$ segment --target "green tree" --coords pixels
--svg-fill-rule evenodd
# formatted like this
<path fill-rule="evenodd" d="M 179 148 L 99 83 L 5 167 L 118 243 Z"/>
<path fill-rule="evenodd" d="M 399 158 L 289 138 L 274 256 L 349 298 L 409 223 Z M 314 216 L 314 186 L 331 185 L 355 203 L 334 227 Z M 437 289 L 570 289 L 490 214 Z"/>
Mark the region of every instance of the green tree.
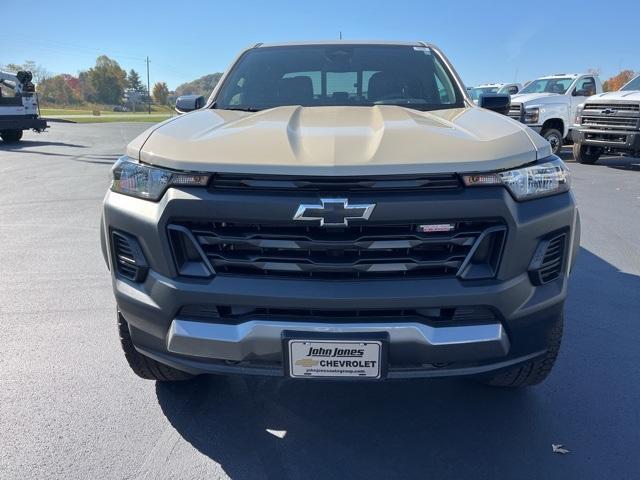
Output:
<path fill-rule="evenodd" d="M 152 92 L 153 99 L 157 104 L 162 105 L 166 105 L 168 100 L 169 90 L 167 84 L 164 82 L 158 82 L 154 84 Z"/>
<path fill-rule="evenodd" d="M 218 73 L 208 74 L 193 81 L 182 84 L 177 87 L 175 92 L 176 96 L 191 94 L 200 95 L 207 97 L 211 94 L 212 91 L 219 81 L 223 74 L 219 72 Z"/>
<path fill-rule="evenodd" d="M 89 75 L 87 71 L 81 71 L 78 75 L 78 81 L 79 85 L 78 89 L 80 98 L 85 101 L 91 101 L 95 98 L 96 94 L 95 90 L 89 79 Z"/>
<path fill-rule="evenodd" d="M 141 81 L 138 73 L 133 69 L 131 69 L 128 74 L 127 79 L 127 84 L 128 88 L 132 89 L 136 92 L 140 92 L 141 93 L 146 91 Z"/>
<path fill-rule="evenodd" d="M 122 69 L 116 61 L 104 55 L 96 58 L 96 65 L 87 71 L 87 79 L 92 89 L 91 97 L 88 100 L 106 104 L 120 104 L 127 84 L 127 76 L 126 71 Z"/>
<path fill-rule="evenodd" d="M 19 71 L 24 70 L 22 65 L 20 64 L 10 63 L 5 65 L 2 69 L 6 71 L 11 73 L 15 73 Z"/>
<path fill-rule="evenodd" d="M 49 72 L 41 65 L 38 65 L 35 61 L 31 60 L 27 60 L 24 64 L 16 64 L 12 63 L 5 65 L 2 69 L 9 72 L 15 73 L 19 71 L 31 71 L 33 78 L 33 83 L 38 84 L 51 76 Z"/>

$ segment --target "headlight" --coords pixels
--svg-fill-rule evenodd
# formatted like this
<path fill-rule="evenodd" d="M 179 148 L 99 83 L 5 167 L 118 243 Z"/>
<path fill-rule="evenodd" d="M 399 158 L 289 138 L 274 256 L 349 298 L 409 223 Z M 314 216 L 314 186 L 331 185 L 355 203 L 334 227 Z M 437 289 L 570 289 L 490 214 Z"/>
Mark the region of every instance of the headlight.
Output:
<path fill-rule="evenodd" d="M 529 124 L 533 124 L 537 123 L 539 119 L 539 115 L 540 111 L 538 107 L 532 107 L 528 108 L 525 108 L 524 122 Z"/>
<path fill-rule="evenodd" d="M 576 110 L 575 124 L 579 126 L 582 122 L 582 113 L 584 109 L 584 104 L 581 104 L 580 106 L 579 104 Z"/>
<path fill-rule="evenodd" d="M 115 164 L 112 169 L 112 191 L 154 201 L 159 200 L 169 186 L 206 186 L 210 178 L 208 174 L 176 172 L 144 164 L 123 155 Z"/>
<path fill-rule="evenodd" d="M 525 167 L 506 171 L 482 174 L 471 174 L 463 175 L 463 181 L 468 187 L 502 185 L 508 189 L 516 200 L 527 200 L 560 193 L 568 191 L 570 187 L 570 172 L 562 160 L 555 156 L 552 156 L 540 163 Z"/>

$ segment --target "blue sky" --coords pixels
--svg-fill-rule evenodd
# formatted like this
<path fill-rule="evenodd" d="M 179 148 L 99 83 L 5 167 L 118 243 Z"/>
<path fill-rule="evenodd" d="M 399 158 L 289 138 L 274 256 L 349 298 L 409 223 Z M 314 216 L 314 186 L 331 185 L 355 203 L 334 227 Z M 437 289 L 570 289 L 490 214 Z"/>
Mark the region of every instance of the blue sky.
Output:
<path fill-rule="evenodd" d="M 8 22 L 0 20 L 0 65 L 35 60 L 53 73 L 76 73 L 92 66 L 97 56 L 103 53 L 117 60 L 123 68 L 145 72 L 144 58 L 148 55 L 151 61 L 151 82 L 166 81 L 170 88 L 208 73 L 224 70 L 240 49 L 257 42 L 333 39 L 342 31 L 344 39 L 425 40 L 438 44 L 449 57 L 467 85 L 498 81 L 524 81 L 544 74 L 579 71 L 598 67 L 604 79 L 626 68 L 640 70 L 640 43 L 634 29 L 623 26 L 640 20 L 640 0 L 622 0 L 609 7 L 606 2 L 564 0 L 559 2 L 486 0 L 392 1 L 327 0 L 319 1 L 225 1 L 153 2 L 112 0 L 105 2 L 33 0 L 26 6 L 21 2 L 6 2 L 1 11 Z M 595 33 L 595 38 L 588 39 L 588 31 Z"/>

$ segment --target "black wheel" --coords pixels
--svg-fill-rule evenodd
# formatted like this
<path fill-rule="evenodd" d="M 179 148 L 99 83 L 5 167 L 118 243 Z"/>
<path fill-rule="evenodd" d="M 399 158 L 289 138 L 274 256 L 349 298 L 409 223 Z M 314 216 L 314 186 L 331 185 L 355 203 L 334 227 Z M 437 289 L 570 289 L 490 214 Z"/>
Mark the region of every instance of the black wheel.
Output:
<path fill-rule="evenodd" d="M 5 142 L 10 143 L 16 142 L 20 141 L 23 135 L 23 134 L 22 130 L 2 130 L 4 131 L 0 132 L 0 136 Z"/>
<path fill-rule="evenodd" d="M 574 143 L 573 148 L 573 154 L 574 158 L 578 163 L 585 164 L 593 164 L 597 162 L 603 152 L 602 148 L 595 147 L 586 145 L 582 145 L 578 143 Z"/>
<path fill-rule="evenodd" d="M 144 379 L 155 380 L 165 382 L 185 381 L 194 377 L 194 375 L 169 367 L 139 353 L 135 348 L 132 341 L 128 325 L 123 316 L 118 311 L 117 315 L 118 329 L 122 347 L 128 364 L 135 374 Z"/>
<path fill-rule="evenodd" d="M 545 355 L 536 359 L 479 379 L 483 383 L 493 386 L 504 387 L 523 387 L 536 385 L 544 381 L 550 373 L 555 363 L 560 348 L 563 330 L 563 316 L 561 313 L 556 320 L 554 326 L 549 334 L 547 342 L 547 351 Z"/>
<path fill-rule="evenodd" d="M 556 129 L 552 128 L 548 128 L 541 132 L 541 136 L 551 144 L 552 152 L 555 156 L 559 154 L 563 145 L 563 137 L 562 132 Z"/>

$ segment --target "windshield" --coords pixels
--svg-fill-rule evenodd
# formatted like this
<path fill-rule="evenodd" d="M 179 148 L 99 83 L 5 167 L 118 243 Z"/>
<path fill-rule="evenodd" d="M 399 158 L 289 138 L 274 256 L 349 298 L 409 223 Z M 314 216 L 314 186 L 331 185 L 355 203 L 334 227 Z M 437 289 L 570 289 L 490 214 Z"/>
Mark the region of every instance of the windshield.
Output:
<path fill-rule="evenodd" d="M 499 88 L 500 87 L 475 87 L 470 90 L 470 96 L 471 96 L 473 100 L 479 100 L 480 95 L 490 93 L 497 93 Z"/>
<path fill-rule="evenodd" d="M 620 89 L 622 91 L 627 91 L 640 90 L 640 75 L 633 79 Z"/>
<path fill-rule="evenodd" d="M 245 53 L 232 69 L 216 97 L 214 108 L 246 110 L 253 111 L 287 105 L 318 106 L 353 106 L 398 105 L 421 110 L 432 110 L 459 107 L 463 106 L 463 97 L 451 74 L 431 49 L 425 47 L 374 45 L 313 45 L 305 46 L 264 47 L 252 49 Z"/>
<path fill-rule="evenodd" d="M 564 94 L 574 81 L 574 78 L 569 77 L 563 78 L 557 77 L 559 78 L 544 79 L 540 79 L 533 81 L 523 88 L 519 93 L 523 94 L 528 93 L 547 93 Z"/>

